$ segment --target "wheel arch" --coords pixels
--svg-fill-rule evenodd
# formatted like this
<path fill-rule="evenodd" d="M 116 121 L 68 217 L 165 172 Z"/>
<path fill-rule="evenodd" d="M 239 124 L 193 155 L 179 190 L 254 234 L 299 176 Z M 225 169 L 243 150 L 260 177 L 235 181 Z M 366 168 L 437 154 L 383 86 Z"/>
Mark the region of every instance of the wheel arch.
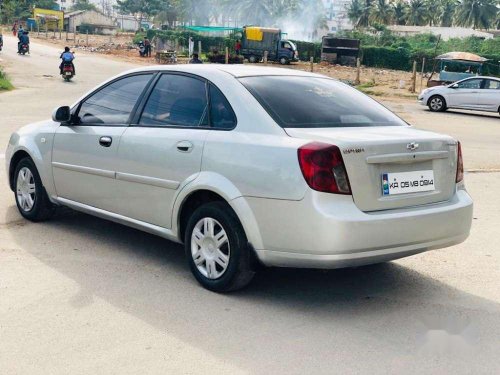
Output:
<path fill-rule="evenodd" d="M 181 242 L 184 242 L 184 237 L 187 221 L 196 208 L 203 204 L 214 201 L 221 201 L 226 203 L 233 211 L 240 222 L 244 230 L 248 240 L 254 248 L 262 248 L 262 240 L 255 216 L 245 199 L 235 185 L 231 183 L 228 179 L 214 172 L 202 172 L 197 178 L 183 188 L 177 197 L 174 204 L 172 221 L 173 225 L 173 229 Z"/>
<path fill-rule="evenodd" d="M 12 156 L 10 160 L 9 167 L 8 176 L 9 186 L 12 191 L 15 191 L 15 185 L 14 181 L 15 177 L 14 174 L 18 163 L 23 159 L 27 157 L 31 159 L 35 164 L 36 166 L 36 162 L 32 156 L 24 149 L 18 149 Z M 37 168 L 38 170 L 38 165 Z"/>
<path fill-rule="evenodd" d="M 431 99 L 435 97 L 441 97 L 443 100 L 446 108 L 447 104 L 447 100 L 445 96 L 441 93 L 436 93 L 431 95 L 430 95 L 428 99 L 427 100 L 427 106 L 431 105 L 430 104 Z"/>

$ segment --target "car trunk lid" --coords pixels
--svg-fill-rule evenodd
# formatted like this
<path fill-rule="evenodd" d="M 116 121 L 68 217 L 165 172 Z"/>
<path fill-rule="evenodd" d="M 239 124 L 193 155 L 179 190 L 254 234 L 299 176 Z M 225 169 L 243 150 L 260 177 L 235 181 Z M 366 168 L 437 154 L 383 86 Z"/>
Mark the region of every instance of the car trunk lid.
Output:
<path fill-rule="evenodd" d="M 326 128 L 285 128 L 286 133 L 293 137 L 337 145 L 341 150 L 351 186 L 353 200 L 359 209 L 366 212 L 401 208 L 436 203 L 450 199 L 454 195 L 457 163 L 457 142 L 451 137 L 420 130 L 407 126 L 390 126 L 386 127 Z"/>

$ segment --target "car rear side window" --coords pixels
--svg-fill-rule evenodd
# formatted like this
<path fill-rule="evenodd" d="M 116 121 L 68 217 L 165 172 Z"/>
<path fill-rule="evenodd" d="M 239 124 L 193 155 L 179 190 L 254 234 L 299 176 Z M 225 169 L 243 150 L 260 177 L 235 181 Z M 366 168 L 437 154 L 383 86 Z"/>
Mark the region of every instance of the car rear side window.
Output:
<path fill-rule="evenodd" d="M 205 82 L 199 79 L 182 75 L 168 74 L 164 74 L 159 80 L 148 99 L 139 122 L 139 126 L 182 126 L 187 127 L 208 126 L 208 102 Z"/>
<path fill-rule="evenodd" d="M 320 128 L 353 127 L 384 126 L 403 126 L 407 124 L 394 114 L 374 100 L 345 84 L 328 78 L 292 76 L 260 76 L 239 78 L 241 82 L 254 96 L 279 125 L 284 128 Z"/>
<path fill-rule="evenodd" d="M 210 121 L 211 127 L 218 129 L 233 129 L 236 125 L 236 118 L 234 113 L 231 107 L 226 98 L 219 89 L 212 84 L 210 84 Z"/>
<path fill-rule="evenodd" d="M 127 123 L 132 112 L 138 100 L 152 76 L 152 74 L 142 74 L 140 75 L 130 76 L 111 83 L 88 98 L 82 103 L 78 113 L 79 123 L 85 125 L 123 125 Z"/>
<path fill-rule="evenodd" d="M 500 90 L 500 81 L 494 80 L 485 80 L 485 84 L 484 89 L 499 90 Z"/>

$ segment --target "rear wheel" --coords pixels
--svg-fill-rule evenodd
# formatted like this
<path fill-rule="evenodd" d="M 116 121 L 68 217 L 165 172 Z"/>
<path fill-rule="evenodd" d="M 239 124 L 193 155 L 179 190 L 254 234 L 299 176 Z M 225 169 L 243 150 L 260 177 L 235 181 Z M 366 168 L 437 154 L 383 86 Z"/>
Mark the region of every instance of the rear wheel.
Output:
<path fill-rule="evenodd" d="M 437 112 L 441 112 L 446 110 L 446 103 L 445 99 L 441 96 L 439 95 L 435 95 L 430 98 L 428 102 L 428 106 L 430 110 L 430 111 Z"/>
<path fill-rule="evenodd" d="M 281 65 L 285 65 L 289 64 L 289 59 L 285 57 L 281 57 L 279 61 Z"/>
<path fill-rule="evenodd" d="M 51 217 L 54 211 L 55 207 L 50 201 L 44 188 L 41 179 L 34 163 L 30 158 L 24 158 L 17 164 L 14 177 L 15 197 L 17 206 L 19 211 L 24 218 L 33 221 L 42 221 Z"/>
<path fill-rule="evenodd" d="M 248 59 L 250 63 L 257 63 L 257 57 L 253 55 L 250 55 Z"/>
<path fill-rule="evenodd" d="M 251 281 L 255 273 L 251 266 L 252 260 L 245 233 L 236 215 L 225 202 L 212 202 L 199 207 L 192 215 L 188 222 L 185 237 L 185 249 L 191 271 L 199 283 L 207 289 L 217 292 L 228 292 L 243 288 Z"/>

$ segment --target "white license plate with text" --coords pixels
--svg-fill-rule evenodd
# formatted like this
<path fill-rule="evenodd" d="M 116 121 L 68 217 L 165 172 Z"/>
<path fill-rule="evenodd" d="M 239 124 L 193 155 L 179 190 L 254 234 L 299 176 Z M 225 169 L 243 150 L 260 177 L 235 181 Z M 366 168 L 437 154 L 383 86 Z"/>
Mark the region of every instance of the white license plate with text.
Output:
<path fill-rule="evenodd" d="M 435 189 L 433 170 L 426 170 L 422 171 L 403 172 L 393 173 L 382 173 L 382 192 L 383 196 L 392 195 L 421 192 L 434 191 Z"/>

